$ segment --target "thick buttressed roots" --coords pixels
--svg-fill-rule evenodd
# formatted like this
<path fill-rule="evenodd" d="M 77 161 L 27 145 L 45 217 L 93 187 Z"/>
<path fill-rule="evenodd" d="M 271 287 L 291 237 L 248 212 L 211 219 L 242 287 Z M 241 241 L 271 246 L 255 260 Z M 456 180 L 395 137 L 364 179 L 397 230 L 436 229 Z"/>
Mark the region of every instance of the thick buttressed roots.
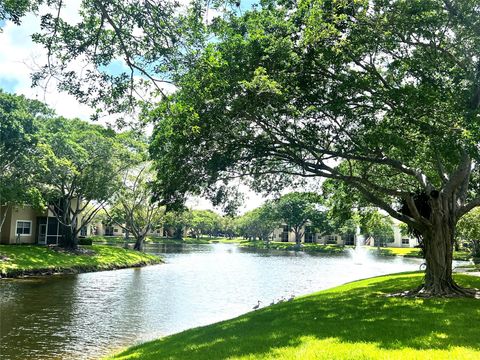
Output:
<path fill-rule="evenodd" d="M 445 282 L 441 283 L 428 284 L 424 283 L 417 288 L 413 290 L 406 291 L 389 295 L 389 296 L 400 297 L 423 298 L 458 298 L 462 297 L 467 298 L 473 298 L 480 299 L 480 290 L 472 288 L 465 288 L 458 285 L 454 282 Z"/>

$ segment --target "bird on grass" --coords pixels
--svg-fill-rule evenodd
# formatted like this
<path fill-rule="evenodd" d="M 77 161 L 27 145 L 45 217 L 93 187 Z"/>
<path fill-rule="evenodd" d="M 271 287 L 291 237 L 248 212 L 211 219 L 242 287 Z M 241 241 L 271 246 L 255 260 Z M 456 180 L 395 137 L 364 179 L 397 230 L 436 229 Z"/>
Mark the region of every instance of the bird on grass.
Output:
<path fill-rule="evenodd" d="M 259 299 L 257 304 L 258 305 L 256 305 L 251 309 L 256 310 L 260 307 L 260 305 L 261 301 Z"/>
<path fill-rule="evenodd" d="M 292 294 L 288 300 L 289 302 L 294 300 L 295 299 L 295 295 Z"/>

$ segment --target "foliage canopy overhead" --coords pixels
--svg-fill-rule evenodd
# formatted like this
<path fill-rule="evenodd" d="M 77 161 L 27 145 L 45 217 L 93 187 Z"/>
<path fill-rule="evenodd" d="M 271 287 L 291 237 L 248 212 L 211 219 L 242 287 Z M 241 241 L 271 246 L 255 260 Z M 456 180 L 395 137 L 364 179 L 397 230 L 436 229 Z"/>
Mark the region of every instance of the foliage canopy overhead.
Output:
<path fill-rule="evenodd" d="M 411 193 L 416 191 L 456 193 L 455 208 L 458 217 L 480 203 L 478 188 L 480 123 L 479 107 L 480 95 L 480 16 L 472 1 L 323 1 L 313 0 L 296 3 L 265 1 L 262 7 L 238 16 L 231 14 L 223 21 L 217 20 L 211 28 L 218 40 L 207 47 L 200 58 L 179 83 L 181 90 L 161 103 L 150 115 L 157 124 L 151 149 L 160 177 L 158 189 L 167 201 L 176 201 L 186 192 L 197 193 L 216 186 L 218 181 L 239 176 L 253 176 L 261 189 L 277 189 L 291 183 L 293 178 L 322 176 L 344 182 L 360 191 L 367 199 L 401 220 L 423 227 L 425 218 L 402 215 L 394 206 L 398 198 L 405 198 L 413 205 Z"/>

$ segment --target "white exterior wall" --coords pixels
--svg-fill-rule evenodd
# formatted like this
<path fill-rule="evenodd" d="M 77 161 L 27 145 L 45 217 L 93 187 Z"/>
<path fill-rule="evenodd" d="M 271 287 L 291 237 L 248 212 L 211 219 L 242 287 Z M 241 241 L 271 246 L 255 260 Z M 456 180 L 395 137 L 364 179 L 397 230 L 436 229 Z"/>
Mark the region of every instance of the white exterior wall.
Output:
<path fill-rule="evenodd" d="M 315 242 L 322 244 L 333 244 L 332 240 L 333 241 L 335 241 L 335 244 L 340 245 L 344 245 L 344 242 L 341 236 L 342 235 L 334 234 L 326 234 L 328 235 L 319 236 L 319 238 L 317 234 L 317 241 Z"/>
<path fill-rule="evenodd" d="M 271 236 L 273 241 L 280 242 L 282 242 L 283 236 L 283 232 L 284 234 L 283 228 L 278 228 L 274 230 Z M 288 242 L 293 242 L 295 241 L 293 232 L 291 231 L 289 231 L 288 236 Z"/>
<path fill-rule="evenodd" d="M 335 242 L 339 245 L 343 245 L 343 241 L 340 235 L 336 234 L 330 235 L 324 235 L 317 233 L 314 236 L 313 241 L 316 243 L 322 244 L 326 243 L 330 236 L 335 237 Z M 283 231 L 283 227 L 279 227 L 274 230 L 270 236 L 272 241 L 278 242 L 282 242 Z M 291 229 L 288 234 L 288 242 L 295 242 L 295 234 Z M 305 228 L 302 228 L 303 235 L 300 242 L 305 242 Z"/>
<path fill-rule="evenodd" d="M 161 227 L 154 230 L 149 231 L 147 234 L 147 236 L 158 237 L 163 237 L 163 231 L 164 231 L 163 227 Z"/>
<path fill-rule="evenodd" d="M 40 214 L 30 207 L 28 206 L 16 206 L 9 208 L 3 207 L 1 214 L 3 218 L 4 213 L 2 212 L 6 211 L 6 217 L 2 227 L 0 237 L 1 243 L 8 244 L 32 244 L 36 243 L 37 231 L 37 218 Z M 24 234 L 18 235 L 16 234 L 18 221 L 30 222 L 30 234 Z"/>
<path fill-rule="evenodd" d="M 0 233 L 0 243 L 9 244 L 35 244 L 37 243 L 42 244 L 44 240 L 38 238 L 41 236 L 38 233 L 38 217 L 42 218 L 46 217 L 50 218 L 54 218 L 55 216 L 52 211 L 46 209 L 42 211 L 36 210 L 30 206 L 24 206 L 2 207 L 0 209 L 0 220 L 5 212 L 6 212 L 5 220 Z M 31 226 L 30 230 L 30 234 L 23 234 L 19 235 L 16 233 L 17 229 L 17 221 L 25 221 L 30 222 Z M 72 201 L 72 206 L 76 206 L 76 202 Z M 78 222 L 77 226 L 81 225 Z"/>
<path fill-rule="evenodd" d="M 395 219 L 393 220 L 394 242 L 390 243 L 386 243 L 386 247 L 405 248 L 412 248 L 418 246 L 419 244 L 417 239 L 412 237 L 406 236 L 402 236 L 400 225 L 402 223 Z M 374 238 L 370 237 L 371 238 L 366 239 L 366 245 L 371 246 L 375 246 Z M 403 244 L 403 240 L 408 240 L 408 244 Z"/>
<path fill-rule="evenodd" d="M 101 223 L 97 223 L 93 226 L 96 228 L 96 235 L 101 236 L 125 236 L 125 231 L 120 226 L 116 224 L 109 226 L 105 225 Z M 163 227 L 154 230 L 147 233 L 147 236 L 159 237 L 163 237 Z M 105 235 L 107 226 L 113 228 L 113 235 Z M 132 236 L 131 233 L 130 236 Z"/>
<path fill-rule="evenodd" d="M 283 232 L 284 234 L 283 227 L 279 227 L 274 230 L 270 236 L 272 240 L 273 241 L 278 242 L 282 242 Z M 291 229 L 288 234 L 288 242 L 295 242 L 295 235 L 293 231 Z M 303 242 L 305 237 L 303 234 L 301 241 Z"/>
<path fill-rule="evenodd" d="M 113 233 L 112 233 L 107 236 L 122 236 L 124 235 L 123 230 L 120 226 L 116 225 L 109 226 L 99 222 L 94 225 L 94 226 L 96 230 L 96 235 L 99 236 L 106 236 L 107 228 L 109 227 L 113 228 Z"/>
<path fill-rule="evenodd" d="M 393 243 L 388 243 L 387 246 L 392 247 L 408 247 L 412 248 L 418 245 L 418 240 L 415 238 L 404 236 L 401 235 L 400 224 L 399 220 L 393 219 L 394 241 Z M 314 241 L 319 244 L 325 244 L 329 243 L 329 239 L 334 236 L 335 242 L 338 245 L 344 245 L 344 241 L 340 235 L 336 234 L 331 234 L 323 235 L 316 233 L 314 239 Z M 283 227 L 278 227 L 272 232 L 271 237 L 272 241 L 280 242 L 282 241 Z M 372 238 L 367 239 L 362 235 L 360 233 L 359 228 L 356 235 L 360 239 L 360 243 L 369 246 L 374 246 L 374 239 Z M 295 236 L 294 232 L 290 230 L 288 236 L 288 242 L 295 242 Z M 408 239 L 408 244 L 403 244 L 401 239 Z M 304 242 L 306 236 L 303 236 L 301 241 Z"/>
<path fill-rule="evenodd" d="M 393 247 L 407 247 L 412 248 L 416 246 L 418 246 L 418 239 L 407 236 L 402 236 L 400 226 L 399 228 L 400 223 L 396 220 L 394 220 L 393 231 L 394 229 L 394 241 L 393 243 L 389 243 L 388 246 Z M 403 239 L 408 239 L 408 244 L 403 244 L 402 238 Z"/>

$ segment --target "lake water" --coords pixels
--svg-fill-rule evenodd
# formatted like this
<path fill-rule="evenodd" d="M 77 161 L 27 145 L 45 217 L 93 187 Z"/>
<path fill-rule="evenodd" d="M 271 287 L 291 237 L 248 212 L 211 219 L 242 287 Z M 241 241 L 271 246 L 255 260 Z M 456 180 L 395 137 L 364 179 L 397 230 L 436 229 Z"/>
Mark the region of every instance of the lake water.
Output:
<path fill-rule="evenodd" d="M 231 244 L 214 244 L 173 247 L 162 245 L 149 245 L 146 251 L 163 255 L 167 263 L 138 269 L 130 269 L 73 275 L 0 281 L 0 354 L 2 359 L 94 359 L 126 346 L 153 339 L 189 328 L 204 325 L 234 317 L 249 311 L 260 300 L 266 305 L 275 299 L 306 294 L 354 280 L 378 275 L 418 269 L 421 260 L 398 257 L 378 258 L 372 257 L 358 261 L 349 256 L 310 255 L 300 252 L 254 252 L 241 249 Z"/>

